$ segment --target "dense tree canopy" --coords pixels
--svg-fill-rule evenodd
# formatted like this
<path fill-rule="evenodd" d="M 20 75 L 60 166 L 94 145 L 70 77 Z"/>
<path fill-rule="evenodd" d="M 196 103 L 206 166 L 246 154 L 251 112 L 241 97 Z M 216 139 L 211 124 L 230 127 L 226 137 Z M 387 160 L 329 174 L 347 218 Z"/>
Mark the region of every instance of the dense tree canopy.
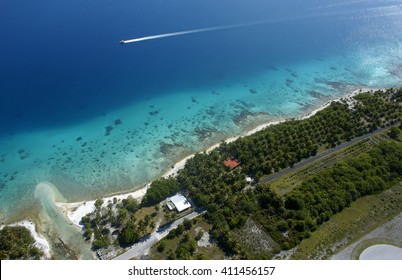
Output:
<path fill-rule="evenodd" d="M 28 229 L 22 226 L 10 227 L 12 226 L 5 226 L 0 232 L 0 259 L 5 260 L 22 260 L 39 259 L 43 256 L 43 252 L 38 248 L 34 245 L 35 241 L 31 235 Z"/>
<path fill-rule="evenodd" d="M 173 178 L 162 178 L 152 182 L 151 186 L 147 191 L 142 201 L 142 205 L 145 206 L 151 206 L 160 202 L 170 196 L 178 192 L 179 190 L 179 185 L 177 181 Z"/>
<path fill-rule="evenodd" d="M 294 226 L 290 227 L 291 233 L 287 242 L 294 245 L 304 238 L 306 233 L 314 231 L 316 226 L 328 220 L 332 215 L 341 211 L 346 207 L 350 206 L 351 203 L 360 197 L 378 192 L 384 190 L 388 182 L 397 182 L 401 180 L 402 176 L 402 146 L 391 142 L 382 141 L 377 147 L 368 152 L 339 163 L 333 167 L 317 174 L 289 193 L 285 198 L 285 211 L 281 218 L 290 221 L 295 221 Z M 302 221 L 306 224 L 304 228 L 298 227 L 298 221 Z"/>

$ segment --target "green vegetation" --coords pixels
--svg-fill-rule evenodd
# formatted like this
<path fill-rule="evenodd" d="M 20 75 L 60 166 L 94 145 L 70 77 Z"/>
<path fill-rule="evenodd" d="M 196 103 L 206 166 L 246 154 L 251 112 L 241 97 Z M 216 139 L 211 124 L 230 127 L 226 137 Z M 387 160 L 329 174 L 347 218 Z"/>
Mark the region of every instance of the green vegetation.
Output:
<path fill-rule="evenodd" d="M 116 200 L 108 203 L 106 208 L 102 208 L 103 201 L 97 200 L 95 203 L 96 210 L 82 218 L 81 222 L 84 226 L 83 235 L 85 239 L 92 241 L 92 246 L 94 250 L 105 248 L 112 246 L 116 248 L 129 246 L 134 243 L 138 242 L 142 238 L 151 232 L 155 227 L 159 212 L 159 208 L 149 207 L 145 207 L 141 208 L 139 202 L 130 196 L 120 202 Z"/>
<path fill-rule="evenodd" d="M 292 259 L 307 259 L 328 258 L 339 249 L 347 246 L 354 242 L 369 232 L 370 232 L 400 213 L 402 209 L 402 184 L 400 183 L 382 192 L 366 196 L 359 199 L 352 203 L 351 206 L 336 214 L 329 219 L 329 221 L 319 226 L 316 231 L 312 233 L 311 237 L 302 241 L 297 247 L 296 251 L 291 256 Z"/>
<path fill-rule="evenodd" d="M 401 136 L 401 132 L 400 128 L 396 127 L 392 127 L 389 133 L 389 137 L 395 140 L 399 140 L 400 136 Z"/>
<path fill-rule="evenodd" d="M 360 155 L 344 162 L 339 163 L 332 168 L 322 172 L 308 180 L 288 194 L 285 198 L 285 211 L 282 216 L 287 222 L 289 226 L 288 235 L 286 238 L 278 236 L 277 238 L 281 243 L 288 242 L 292 247 L 316 230 L 316 227 L 329 219 L 333 214 L 341 212 L 345 207 L 349 207 L 351 203 L 360 197 L 379 192 L 385 189 L 386 185 L 391 182 L 395 184 L 401 179 L 402 173 L 402 146 L 387 142 L 382 142 L 375 148 L 368 153 Z"/>
<path fill-rule="evenodd" d="M 28 229 L 22 226 L 17 226 L 13 227 L 9 226 L 5 226 L 0 232 L 0 260 L 38 260 L 43 256 L 43 252 L 38 248 L 34 245 L 35 241 L 31 235 Z"/>
<path fill-rule="evenodd" d="M 272 191 L 269 185 L 258 185 L 255 189 L 240 193 L 229 199 L 219 208 L 213 209 L 206 214 L 207 220 L 214 225 L 211 234 L 227 254 L 235 254 L 247 259 L 256 258 L 260 259 L 271 258 L 278 250 L 276 244 L 285 250 L 289 249 L 300 243 L 304 239 L 309 238 L 319 225 L 329 220 L 333 215 L 342 211 L 345 207 L 349 207 L 351 203 L 361 197 L 384 190 L 388 185 L 392 185 L 400 181 L 402 177 L 402 145 L 385 141 L 380 143 L 368 153 L 364 153 L 339 163 L 303 182 L 301 186 L 297 187 L 286 196 L 284 201 Z M 247 217 L 263 227 L 265 232 L 276 242 L 264 252 L 250 254 L 250 250 L 242 244 L 241 238 L 237 238 L 236 230 L 244 227 Z"/>
<path fill-rule="evenodd" d="M 331 167 L 335 164 L 341 161 L 368 151 L 373 147 L 379 143 L 382 138 L 376 135 L 370 139 L 365 139 L 331 154 L 326 156 L 307 165 L 289 172 L 289 173 L 274 180 L 269 183 L 271 187 L 275 192 L 281 196 L 291 191 L 297 186 L 301 185 L 304 181 L 310 178 L 319 172 Z"/>
<path fill-rule="evenodd" d="M 224 257 L 222 252 L 216 244 L 207 242 L 207 243 L 198 247 L 197 243 L 204 235 L 208 235 L 208 231 L 211 229 L 211 225 L 207 224 L 201 216 L 196 219 L 186 222 L 186 227 L 183 223 L 178 229 L 171 231 L 168 237 L 160 241 L 152 247 L 150 254 L 150 259 L 194 259 L 198 260 L 207 259 L 223 259 Z"/>

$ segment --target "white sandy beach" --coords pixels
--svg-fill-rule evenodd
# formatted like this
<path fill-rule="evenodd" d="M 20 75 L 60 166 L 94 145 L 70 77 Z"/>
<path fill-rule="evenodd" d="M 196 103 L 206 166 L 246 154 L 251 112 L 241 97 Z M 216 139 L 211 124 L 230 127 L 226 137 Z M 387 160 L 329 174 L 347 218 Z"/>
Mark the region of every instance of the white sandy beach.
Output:
<path fill-rule="evenodd" d="M 80 223 L 82 218 L 89 213 L 93 212 L 95 209 L 95 199 L 90 201 L 84 201 L 72 203 L 64 203 L 56 202 L 56 205 L 62 209 L 63 213 L 67 216 L 71 223 L 79 227 L 83 227 Z M 119 201 L 126 199 L 130 196 L 135 199 L 140 200 L 145 194 L 147 190 L 150 186 L 150 182 L 144 186 L 144 187 L 133 192 L 105 197 L 102 197 L 103 201 L 104 201 L 103 206 L 105 206 L 115 198 Z"/>
<path fill-rule="evenodd" d="M 95 210 L 95 200 L 90 201 L 85 201 L 73 203 L 55 203 L 60 207 L 61 207 L 66 215 L 74 225 L 81 227 L 80 222 L 82 217 Z M 329 106 L 331 102 L 338 101 L 342 99 L 349 99 L 363 91 L 375 90 L 376 89 L 363 88 L 351 92 L 345 95 L 341 98 L 335 99 L 328 101 L 316 109 L 307 114 L 301 116 L 295 119 L 301 120 L 309 118 L 315 115 L 315 114 Z M 107 205 L 108 201 L 113 201 L 114 198 L 121 200 L 131 196 L 136 199 L 141 200 L 150 186 L 150 182 L 143 187 L 133 192 L 120 195 L 116 195 L 107 197 L 103 197 L 104 205 Z M 226 143 L 231 143 L 242 137 L 250 136 L 272 125 L 275 125 L 286 121 L 286 119 L 278 121 L 272 121 L 258 126 L 238 136 L 232 137 L 225 140 Z M 175 177 L 180 169 L 184 168 L 186 161 L 194 156 L 194 154 L 181 160 L 172 166 L 173 167 L 161 176 L 165 178 L 171 176 Z M 206 149 L 207 154 L 219 146 L 220 142 Z"/>

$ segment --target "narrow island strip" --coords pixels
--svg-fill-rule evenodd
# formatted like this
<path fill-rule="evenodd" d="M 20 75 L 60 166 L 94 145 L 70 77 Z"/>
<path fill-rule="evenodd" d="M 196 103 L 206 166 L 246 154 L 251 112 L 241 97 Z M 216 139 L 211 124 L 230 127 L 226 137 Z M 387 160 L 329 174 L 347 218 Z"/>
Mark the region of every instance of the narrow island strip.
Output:
<path fill-rule="evenodd" d="M 95 200 L 83 201 L 71 203 L 60 203 L 56 202 L 56 205 L 62 209 L 68 219 L 75 225 L 82 228 L 81 219 L 89 213 L 93 212 L 95 209 Z M 381 90 L 382 89 L 368 88 L 360 88 L 346 94 L 339 98 L 329 100 L 319 107 L 308 113 L 295 118 L 295 120 L 301 120 L 308 119 L 329 106 L 332 102 L 336 102 L 345 99 L 349 101 L 360 92 Z M 130 196 L 135 199 L 140 200 L 144 197 L 148 188 L 150 187 L 151 183 L 147 183 L 143 187 L 132 192 L 121 194 L 103 197 L 104 205 L 105 207 L 109 201 L 126 199 Z M 228 144 L 233 142 L 240 138 L 252 135 L 272 125 L 275 125 L 287 121 L 287 119 L 276 121 L 271 121 L 260 125 L 237 136 L 226 139 L 225 142 Z M 188 159 L 191 159 L 196 154 L 192 154 L 174 164 L 169 170 L 164 173 L 161 177 L 165 178 L 177 176 L 179 170 L 183 169 Z M 204 150 L 208 153 L 219 147 L 221 143 L 217 143 Z"/>

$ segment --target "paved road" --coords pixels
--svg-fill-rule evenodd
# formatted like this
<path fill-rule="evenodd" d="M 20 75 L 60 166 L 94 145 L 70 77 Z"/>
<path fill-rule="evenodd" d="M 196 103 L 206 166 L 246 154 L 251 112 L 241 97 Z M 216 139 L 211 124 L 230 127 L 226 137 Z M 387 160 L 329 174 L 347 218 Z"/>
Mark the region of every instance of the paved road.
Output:
<path fill-rule="evenodd" d="M 193 219 L 198 216 L 205 212 L 199 212 L 194 211 L 189 214 L 173 222 L 167 226 L 163 227 L 159 227 L 157 230 L 140 242 L 135 244 L 128 250 L 124 253 L 114 258 L 114 260 L 128 260 L 134 258 L 138 258 L 142 256 L 147 254 L 153 245 L 166 236 L 167 236 L 170 231 L 176 228 L 183 223 L 185 219 L 189 219 L 189 220 Z"/>
<path fill-rule="evenodd" d="M 351 141 L 342 143 L 342 144 L 335 147 L 327 150 L 321 153 L 309 158 L 302 161 L 294 165 L 293 167 L 287 168 L 276 173 L 267 178 L 262 179 L 259 183 L 266 183 L 272 181 L 297 169 L 307 165 L 315 161 L 346 147 L 350 146 L 362 140 L 370 137 L 389 128 L 393 126 L 389 126 L 387 127 L 378 129 L 373 132 L 364 135 L 353 139 Z M 395 125 L 399 125 L 399 122 L 398 124 Z"/>

